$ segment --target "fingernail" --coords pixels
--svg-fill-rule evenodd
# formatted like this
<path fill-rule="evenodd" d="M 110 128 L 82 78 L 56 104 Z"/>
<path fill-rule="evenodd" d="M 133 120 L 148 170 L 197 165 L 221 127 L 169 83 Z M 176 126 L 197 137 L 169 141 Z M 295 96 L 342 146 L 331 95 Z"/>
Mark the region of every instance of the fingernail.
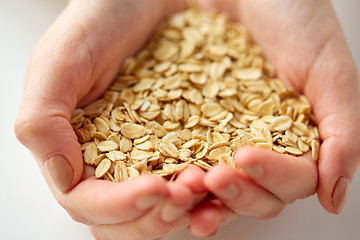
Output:
<path fill-rule="evenodd" d="M 145 210 L 150 208 L 157 204 L 163 197 L 161 196 L 156 196 L 152 195 L 154 196 L 143 196 L 138 199 L 136 203 L 136 207 L 140 210 Z"/>
<path fill-rule="evenodd" d="M 161 211 L 161 217 L 163 221 L 168 223 L 173 222 L 185 213 L 186 209 L 185 207 L 175 206 L 173 204 L 169 203 L 165 203 Z"/>
<path fill-rule="evenodd" d="M 337 214 L 340 214 L 345 204 L 347 197 L 350 184 L 350 180 L 346 177 L 341 175 L 335 184 L 333 192 L 332 199 L 333 205 L 336 210 Z"/>
<path fill-rule="evenodd" d="M 74 173 L 72 168 L 69 163 L 64 157 L 60 155 L 56 155 L 44 161 L 44 166 L 49 176 L 58 189 L 63 192 L 67 191 L 70 187 L 73 180 L 73 177 Z"/>
<path fill-rule="evenodd" d="M 264 170 L 262 166 L 258 165 L 252 165 L 250 166 L 242 167 L 242 168 L 247 174 L 253 178 L 259 178 L 263 176 L 264 172 Z"/>
<path fill-rule="evenodd" d="M 215 193 L 217 196 L 226 200 L 231 200 L 235 198 L 238 194 L 239 192 L 238 187 L 234 184 L 230 184 L 230 185 L 226 187 L 215 191 Z"/>

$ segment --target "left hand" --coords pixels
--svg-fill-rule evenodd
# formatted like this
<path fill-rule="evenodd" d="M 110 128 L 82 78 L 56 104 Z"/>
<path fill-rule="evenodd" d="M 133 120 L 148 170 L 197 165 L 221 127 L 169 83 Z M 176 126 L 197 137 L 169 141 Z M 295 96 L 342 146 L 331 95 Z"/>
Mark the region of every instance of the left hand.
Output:
<path fill-rule="evenodd" d="M 166 0 L 153 1 L 149 0 L 134 1 L 130 0 L 113 1 L 93 0 L 73 0 L 44 35 L 35 49 L 28 68 L 22 104 L 15 125 L 16 136 L 33 154 L 55 198 L 74 220 L 90 226 L 91 230 L 97 239 L 140 239 L 152 239 L 162 237 L 187 226 L 190 218 L 188 210 L 195 200 L 194 194 L 199 189 L 196 184 L 188 185 L 179 181 L 169 183 L 155 176 L 144 176 L 119 183 L 97 180 L 94 175 L 95 169 L 83 163 L 80 146 L 70 122 L 71 116 L 76 106 L 83 106 L 100 96 L 115 77 L 119 67 L 126 57 L 136 52 L 159 22 L 168 15 L 173 4 Z M 202 180 L 192 180 L 197 174 L 193 174 L 191 181 L 201 184 Z"/>

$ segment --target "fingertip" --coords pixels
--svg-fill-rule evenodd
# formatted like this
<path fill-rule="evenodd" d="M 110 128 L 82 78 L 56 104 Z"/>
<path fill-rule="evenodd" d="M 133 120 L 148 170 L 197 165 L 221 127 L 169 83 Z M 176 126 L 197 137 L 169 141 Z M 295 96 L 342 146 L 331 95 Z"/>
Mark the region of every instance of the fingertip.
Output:
<path fill-rule="evenodd" d="M 320 202 L 324 209 L 330 213 L 339 215 L 342 211 L 345 205 L 350 187 L 352 178 L 359 164 L 357 157 L 357 155 L 352 152 L 347 142 L 332 138 L 328 138 L 323 141 L 320 150 L 318 163 L 319 181 L 317 188 L 317 194 Z"/>
<path fill-rule="evenodd" d="M 217 190 L 229 185 L 231 183 L 237 178 L 238 172 L 228 166 L 224 165 L 219 165 L 214 167 L 209 171 L 208 172 L 204 178 L 204 184 L 210 191 Z"/>
<path fill-rule="evenodd" d="M 144 175 L 136 179 L 129 180 L 130 182 L 133 180 L 132 185 L 135 187 L 141 186 L 141 188 L 138 192 L 136 197 L 135 195 L 135 204 L 137 209 L 141 211 L 144 211 L 149 209 L 154 206 L 158 203 L 162 201 L 168 194 L 168 193 L 165 181 L 161 178 L 149 175 Z"/>
<path fill-rule="evenodd" d="M 194 195 L 190 188 L 180 183 L 174 182 L 169 182 L 167 187 L 168 191 L 168 197 L 170 201 L 173 205 L 179 206 L 183 206 L 185 207 L 190 206 L 193 200 L 193 197 Z"/>
<path fill-rule="evenodd" d="M 220 208 L 214 204 L 210 202 L 209 201 L 192 212 L 191 220 L 188 229 L 191 234 L 197 237 L 204 238 L 212 236 L 216 234 L 222 222 L 222 213 Z"/>
<path fill-rule="evenodd" d="M 185 185 L 189 188 L 196 194 L 201 194 L 206 192 L 207 190 L 203 182 L 203 180 L 206 175 L 204 171 L 198 167 L 192 164 L 190 164 L 185 170 L 184 169 L 176 180 L 176 182 L 179 182 Z"/>
<path fill-rule="evenodd" d="M 336 182 L 332 194 L 332 202 L 334 207 L 336 211 L 336 214 L 340 214 L 344 207 L 346 202 L 350 186 L 350 180 L 348 177 L 344 176 L 340 176 Z"/>
<path fill-rule="evenodd" d="M 345 176 L 341 175 L 336 181 L 333 188 L 330 193 L 330 197 L 327 196 L 326 192 L 321 194 L 322 193 L 318 193 L 318 197 L 320 202 L 325 209 L 326 210 L 330 213 L 338 215 L 340 215 L 340 214 L 345 206 L 347 199 L 350 187 L 351 182 L 349 178 Z"/>
<path fill-rule="evenodd" d="M 126 181 L 131 182 L 135 182 L 133 183 L 141 182 L 144 188 L 150 188 L 156 190 L 158 190 L 163 193 L 164 192 L 166 192 L 166 183 L 167 183 L 163 178 L 156 176 L 148 174 L 144 174 L 139 177 L 132 179 Z"/>
<path fill-rule="evenodd" d="M 235 152 L 234 156 L 234 160 L 239 167 L 241 167 L 245 165 L 249 165 L 257 163 L 260 158 L 264 157 L 264 154 L 269 154 L 270 151 L 268 150 L 263 149 L 254 147 L 245 147 Z"/>
<path fill-rule="evenodd" d="M 264 165 L 264 161 L 270 157 L 274 154 L 274 152 L 267 150 L 259 148 L 253 147 L 246 147 L 236 152 L 234 156 L 234 160 L 237 166 L 238 167 L 246 172 L 250 177 L 255 178 L 259 178 L 263 177 L 266 172 L 265 170 L 267 170 L 265 166 Z"/>
<path fill-rule="evenodd" d="M 142 196 L 155 196 L 162 199 L 168 196 L 169 194 L 166 181 L 163 179 L 159 177 L 151 175 L 143 175 L 137 178 L 128 180 L 122 183 L 113 183 L 116 184 L 126 184 L 126 190 L 133 192 L 136 199 Z M 124 190 L 124 188 L 120 186 L 119 186 L 119 191 L 121 187 Z M 131 190 L 135 188 L 135 191 Z"/>
<path fill-rule="evenodd" d="M 187 186 L 192 191 L 193 195 L 193 201 L 191 205 L 191 210 L 201 202 L 205 200 L 207 195 L 208 195 L 208 190 L 204 184 L 204 178 L 206 175 L 204 171 L 200 168 L 192 164 L 191 164 L 183 171 L 182 171 L 178 178 L 177 177 L 176 182 L 181 183 Z"/>
<path fill-rule="evenodd" d="M 47 159 L 43 162 L 44 167 L 48 175 L 59 191 L 64 192 L 66 192 L 73 188 L 77 183 L 74 176 L 75 172 L 73 168 L 65 157 L 61 155 L 55 155 Z"/>
<path fill-rule="evenodd" d="M 240 190 L 238 183 L 243 176 L 237 171 L 227 166 L 217 166 L 212 169 L 209 173 L 205 179 L 205 184 L 209 190 L 217 197 L 222 200 L 226 205 L 230 199 L 232 200 L 239 196 Z"/>
<path fill-rule="evenodd" d="M 193 193 L 189 188 L 182 184 L 175 182 L 170 182 L 168 185 L 168 194 L 167 199 L 164 200 L 161 206 L 160 215 L 161 220 L 165 223 L 172 223 L 176 221 L 186 214 L 188 214 L 188 210 L 189 210 L 193 201 Z"/>

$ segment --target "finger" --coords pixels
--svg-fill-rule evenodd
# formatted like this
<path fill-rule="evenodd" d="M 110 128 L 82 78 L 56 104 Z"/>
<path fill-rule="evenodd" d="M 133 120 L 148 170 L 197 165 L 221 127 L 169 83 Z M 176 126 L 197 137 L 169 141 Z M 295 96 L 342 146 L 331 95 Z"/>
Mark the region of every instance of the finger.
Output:
<path fill-rule="evenodd" d="M 190 225 L 189 230 L 192 235 L 203 238 L 205 237 L 209 237 L 215 234 L 221 227 L 229 222 L 235 218 L 236 214 L 232 211 L 226 207 L 219 201 L 215 199 L 212 199 L 202 205 L 198 207 L 192 212 Z"/>
<path fill-rule="evenodd" d="M 169 194 L 167 198 L 147 213 L 139 218 L 129 222 L 111 225 L 100 225 L 92 227 L 92 233 L 100 239 L 119 239 L 120 235 L 124 239 L 129 239 L 134 240 L 159 238 L 180 229 L 187 227 L 190 221 L 190 216 L 188 210 L 190 208 L 193 198 L 191 190 L 179 183 L 168 183 L 168 190 Z"/>
<path fill-rule="evenodd" d="M 82 174 L 83 165 L 80 148 L 75 134 L 70 123 L 71 114 L 77 102 L 76 82 L 79 80 L 75 77 L 78 73 L 74 69 L 81 69 L 89 63 L 84 52 L 76 51 L 65 46 L 52 43 L 53 39 L 44 37 L 31 60 L 26 78 L 27 83 L 24 94 L 21 107 L 15 125 L 15 133 L 20 142 L 29 149 L 37 160 L 46 178 L 50 178 L 53 182 L 49 182 L 50 186 L 56 186 L 58 191 L 66 191 L 72 188 L 79 180 Z M 61 52 L 53 50 L 61 48 Z M 63 54 L 68 56 L 64 59 Z M 51 189 L 55 192 L 55 187 Z M 56 33 L 53 37 L 57 38 Z M 69 55 L 68 52 L 74 52 Z"/>
<path fill-rule="evenodd" d="M 244 148 L 235 153 L 234 159 L 237 165 L 244 170 L 245 173 L 251 177 L 253 181 L 275 195 L 280 199 L 286 202 L 290 202 L 295 199 L 308 197 L 316 192 L 318 175 L 316 162 L 311 159 L 307 154 L 306 157 L 294 157 L 289 155 L 281 154 L 276 152 L 258 148 Z"/>
<path fill-rule="evenodd" d="M 110 224 L 119 223 L 132 220 L 138 217 L 164 199 L 167 194 L 166 182 L 159 177 L 145 175 L 138 178 L 118 183 L 93 178 L 89 178 L 79 184 L 71 191 L 60 199 L 60 203 L 67 210 L 74 220 L 87 224 Z"/>
<path fill-rule="evenodd" d="M 319 129 L 319 132 L 322 143 L 320 149 L 318 165 L 319 167 L 319 183 L 317 191 L 319 199 L 323 207 L 331 213 L 340 214 L 345 204 L 350 186 L 352 178 L 360 163 L 360 152 L 359 148 L 360 140 L 360 130 L 358 126 L 360 119 L 359 111 L 360 107 L 359 80 L 358 72 L 342 32 L 338 23 L 336 28 L 334 28 L 334 36 L 328 43 L 328 47 L 318 56 L 311 70 L 312 74 L 309 75 L 308 86 L 306 93 L 312 103 Z M 330 64 L 323 65 L 324 61 L 328 61 Z M 332 56 L 338 56 L 334 60 Z"/>
<path fill-rule="evenodd" d="M 206 188 L 203 182 L 203 179 L 205 175 L 204 171 L 198 167 L 192 164 L 189 164 L 186 169 L 181 172 L 176 180 L 176 182 L 180 182 L 185 185 L 189 188 L 195 193 L 204 193 L 206 192 Z"/>
<path fill-rule="evenodd" d="M 351 137 L 342 137 L 334 135 L 325 138 L 325 139 L 321 145 L 319 156 L 319 183 L 317 191 L 319 200 L 324 208 L 331 213 L 340 214 L 345 205 L 349 190 L 351 181 L 360 163 L 358 145 L 352 136 L 356 135 L 356 128 L 355 131 L 351 131 Z M 353 142 L 348 142 L 351 138 Z"/>
<path fill-rule="evenodd" d="M 208 191 L 204 184 L 203 180 L 205 176 L 205 172 L 203 170 L 196 166 L 192 164 L 190 164 L 186 169 L 182 171 L 176 180 L 176 182 L 182 183 L 190 189 L 191 189 L 194 195 L 194 201 L 192 207 L 194 207 L 205 199 L 208 194 Z"/>
<path fill-rule="evenodd" d="M 251 216 L 257 218 L 262 218 L 274 216 L 284 208 L 285 203 L 271 193 L 266 190 L 255 183 L 242 172 L 236 170 L 224 165 L 219 165 L 210 170 L 207 174 L 204 181 L 207 188 L 229 208 L 238 214 L 246 216 Z"/>

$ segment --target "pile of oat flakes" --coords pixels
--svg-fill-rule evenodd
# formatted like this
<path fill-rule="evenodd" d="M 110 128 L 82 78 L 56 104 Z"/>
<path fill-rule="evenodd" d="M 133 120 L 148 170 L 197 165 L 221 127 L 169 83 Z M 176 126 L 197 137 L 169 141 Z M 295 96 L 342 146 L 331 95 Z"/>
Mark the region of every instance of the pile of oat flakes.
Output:
<path fill-rule="evenodd" d="M 144 49 L 135 56 L 126 60 L 118 77 L 101 98 L 82 109 L 76 109 L 71 120 L 72 125 L 82 146 L 83 156 L 86 163 L 96 166 L 95 177 L 118 181 L 134 178 L 141 174 L 148 173 L 172 179 L 189 164 L 194 164 L 206 170 L 217 164 L 222 163 L 235 167 L 233 156 L 235 150 L 248 146 L 255 146 L 297 156 L 311 150 L 313 159 L 317 161 L 319 148 L 318 131 L 312 120 L 311 106 L 305 96 L 295 98 L 293 90 L 285 88 L 274 75 L 273 67 L 262 57 L 259 48 L 252 44 L 243 26 L 229 21 L 225 15 L 212 12 L 200 12 L 194 8 L 173 16 L 166 22 L 162 24 Z"/>

